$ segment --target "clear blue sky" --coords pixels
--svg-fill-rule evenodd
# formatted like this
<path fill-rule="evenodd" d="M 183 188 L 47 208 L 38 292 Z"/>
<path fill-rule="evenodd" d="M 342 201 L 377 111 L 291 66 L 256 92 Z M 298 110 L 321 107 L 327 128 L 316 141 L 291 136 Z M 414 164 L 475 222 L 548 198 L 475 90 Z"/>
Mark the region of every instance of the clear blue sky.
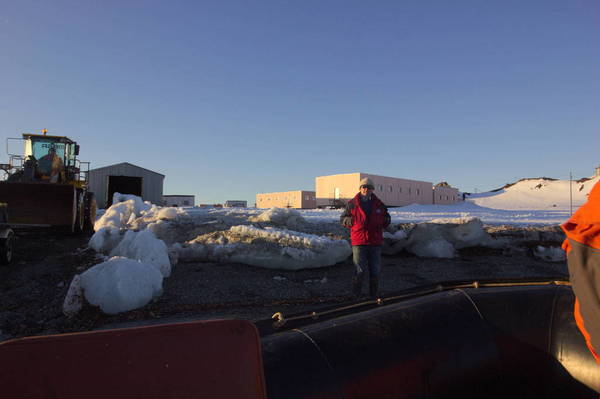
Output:
<path fill-rule="evenodd" d="M 228 199 L 246 199 L 253 205 L 256 193 L 314 188 L 315 176 L 359 171 L 376 174 L 437 182 L 446 181 L 463 191 L 487 191 L 524 177 L 544 176 L 561 178 L 590 176 L 600 161 L 600 3 L 594 0 L 486 1 L 329 1 L 325 0 L 279 1 L 57 1 L 5 0 L 0 5 L 0 138 L 48 129 L 50 133 L 72 137 L 81 144 L 81 158 L 98 167 L 126 161 L 166 175 L 164 194 L 195 194 L 198 203 L 222 202 Z"/>

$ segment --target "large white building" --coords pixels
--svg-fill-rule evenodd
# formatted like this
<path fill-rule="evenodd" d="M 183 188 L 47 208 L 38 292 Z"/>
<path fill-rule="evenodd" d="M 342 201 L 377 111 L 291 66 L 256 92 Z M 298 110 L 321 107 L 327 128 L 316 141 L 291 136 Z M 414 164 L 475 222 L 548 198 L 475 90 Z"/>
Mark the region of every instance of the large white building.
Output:
<path fill-rule="evenodd" d="M 374 194 L 388 206 L 393 207 L 415 204 L 450 204 L 458 201 L 458 190 L 445 183 L 441 183 L 435 186 L 430 182 L 391 177 L 382 176 L 359 172 L 353 173 L 332 175 L 316 177 L 315 181 L 316 191 L 316 207 L 322 207 L 341 204 L 346 202 L 358 193 L 360 181 L 364 178 L 370 178 L 375 185 Z"/>

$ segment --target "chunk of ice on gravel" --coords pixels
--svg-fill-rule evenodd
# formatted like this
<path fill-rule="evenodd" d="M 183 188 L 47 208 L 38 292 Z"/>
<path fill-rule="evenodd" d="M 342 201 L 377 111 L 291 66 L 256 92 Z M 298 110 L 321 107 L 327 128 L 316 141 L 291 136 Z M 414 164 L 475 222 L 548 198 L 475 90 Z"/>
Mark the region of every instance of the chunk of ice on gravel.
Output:
<path fill-rule="evenodd" d="M 94 266 L 80 275 L 80 282 L 85 298 L 90 304 L 99 306 L 104 313 L 115 314 L 135 309 L 144 306 L 152 300 L 162 294 L 162 286 L 163 276 L 159 270 L 154 266 L 130 259 L 119 257 L 114 257 L 106 261 Z"/>

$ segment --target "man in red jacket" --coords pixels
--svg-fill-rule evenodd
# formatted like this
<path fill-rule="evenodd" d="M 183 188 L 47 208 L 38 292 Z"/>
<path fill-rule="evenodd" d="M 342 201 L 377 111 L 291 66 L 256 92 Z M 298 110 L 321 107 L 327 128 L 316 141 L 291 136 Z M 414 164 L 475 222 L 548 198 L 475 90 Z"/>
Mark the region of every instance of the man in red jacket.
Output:
<path fill-rule="evenodd" d="M 571 284 L 576 298 L 574 311 L 575 321 L 586 341 L 587 346 L 598 364 L 600 364 L 600 181 L 590 191 L 587 202 L 574 213 L 570 219 L 561 226 L 567 237 L 563 244 L 563 248 L 566 252 Z"/>
<path fill-rule="evenodd" d="M 383 231 L 390 223 L 390 216 L 385 205 L 373 194 L 374 185 L 371 179 L 365 178 L 360 181 L 359 192 L 347 205 L 340 218 L 342 225 L 351 229 L 351 240 L 353 255 L 353 260 L 356 270 L 353 280 L 353 294 L 360 298 L 365 270 L 369 269 L 369 293 L 371 298 L 376 298 L 378 293 L 379 279 L 381 268 L 381 247 L 383 243 Z"/>

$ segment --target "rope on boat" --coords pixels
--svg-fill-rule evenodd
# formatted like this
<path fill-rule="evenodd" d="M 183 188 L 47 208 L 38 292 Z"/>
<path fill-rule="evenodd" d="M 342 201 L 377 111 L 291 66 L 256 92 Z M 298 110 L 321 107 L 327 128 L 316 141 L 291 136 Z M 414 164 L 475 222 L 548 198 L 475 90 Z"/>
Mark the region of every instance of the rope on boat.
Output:
<path fill-rule="evenodd" d="M 495 282 L 484 282 L 474 281 L 470 283 L 464 283 L 444 285 L 440 284 L 432 288 L 383 298 L 378 298 L 351 304 L 320 312 L 314 311 L 308 313 L 286 318 L 282 312 L 277 312 L 272 315 L 274 329 L 279 329 L 289 322 L 294 321 L 308 320 L 309 319 L 315 320 L 321 317 L 373 305 L 379 306 L 397 301 L 455 289 L 497 287 L 534 286 L 543 286 L 547 285 L 568 286 L 572 284 L 567 280 L 558 280 L 531 281 Z"/>

